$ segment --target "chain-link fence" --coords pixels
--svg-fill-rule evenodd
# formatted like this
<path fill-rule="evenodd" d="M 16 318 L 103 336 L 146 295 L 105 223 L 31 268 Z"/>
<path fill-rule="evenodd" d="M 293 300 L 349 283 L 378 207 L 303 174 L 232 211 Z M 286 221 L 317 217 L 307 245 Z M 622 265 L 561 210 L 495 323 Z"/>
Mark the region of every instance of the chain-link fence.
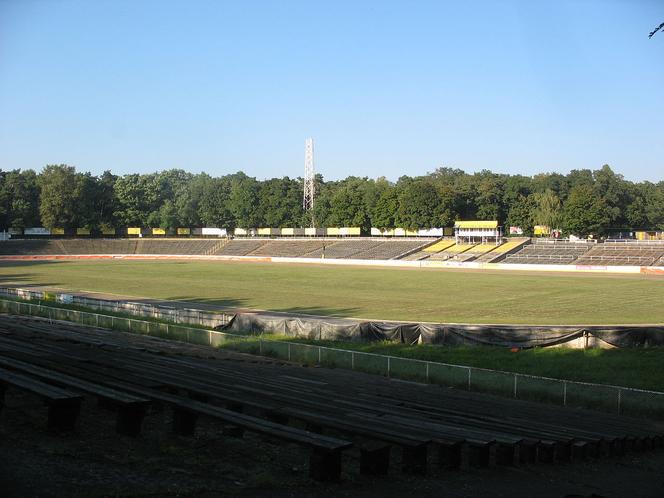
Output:
<path fill-rule="evenodd" d="M 335 368 L 341 368 L 417 382 L 442 385 L 472 391 L 488 393 L 518 399 L 552 403 L 566 406 L 586 408 L 664 420 L 664 392 L 653 391 L 617 386 L 571 381 L 467 366 L 457 365 L 299 343 L 266 339 L 258 335 L 242 335 L 166 323 L 140 320 L 0 299 L 0 311 L 9 313 L 38 316 L 52 320 L 58 320 L 146 335 L 193 344 L 232 349 L 236 351 L 273 357 L 289 361 Z"/>

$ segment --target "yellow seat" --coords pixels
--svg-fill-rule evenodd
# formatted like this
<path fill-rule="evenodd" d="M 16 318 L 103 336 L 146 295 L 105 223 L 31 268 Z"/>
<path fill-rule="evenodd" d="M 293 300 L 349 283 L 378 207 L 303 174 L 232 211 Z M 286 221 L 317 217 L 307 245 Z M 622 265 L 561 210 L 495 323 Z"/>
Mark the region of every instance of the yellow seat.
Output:
<path fill-rule="evenodd" d="M 493 252 L 497 254 L 502 254 L 510 251 L 516 248 L 525 243 L 529 239 L 525 238 L 520 238 L 518 239 L 513 239 L 497 247 Z"/>
<path fill-rule="evenodd" d="M 488 244 L 480 244 L 476 246 L 472 249 L 473 250 L 468 251 L 478 255 L 484 254 L 494 250 L 498 247 L 501 247 L 494 244 L 490 244 L 486 243 Z"/>
<path fill-rule="evenodd" d="M 442 251 L 454 245 L 455 243 L 454 241 L 446 240 L 442 240 L 435 243 L 434 244 L 423 249 L 424 252 L 429 252 L 434 253 Z"/>
<path fill-rule="evenodd" d="M 455 254 L 459 254 L 467 251 L 476 246 L 475 244 L 457 244 L 445 250 L 446 253 Z"/>

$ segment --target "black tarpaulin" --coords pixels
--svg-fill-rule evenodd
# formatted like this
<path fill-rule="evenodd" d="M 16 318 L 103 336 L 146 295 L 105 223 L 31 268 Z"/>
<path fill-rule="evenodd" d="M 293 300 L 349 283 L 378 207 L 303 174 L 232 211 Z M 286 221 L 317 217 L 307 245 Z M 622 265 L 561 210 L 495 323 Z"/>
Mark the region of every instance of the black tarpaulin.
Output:
<path fill-rule="evenodd" d="M 585 337 L 594 337 L 614 347 L 637 347 L 664 346 L 664 326 L 547 326 L 447 324 L 375 321 L 262 312 L 237 313 L 227 324 L 217 328 L 228 332 L 252 334 L 273 333 L 294 337 L 318 340 L 322 339 L 358 342 L 389 341 L 407 344 L 425 343 L 449 346 L 462 345 L 484 345 L 526 348 L 561 345 Z"/>

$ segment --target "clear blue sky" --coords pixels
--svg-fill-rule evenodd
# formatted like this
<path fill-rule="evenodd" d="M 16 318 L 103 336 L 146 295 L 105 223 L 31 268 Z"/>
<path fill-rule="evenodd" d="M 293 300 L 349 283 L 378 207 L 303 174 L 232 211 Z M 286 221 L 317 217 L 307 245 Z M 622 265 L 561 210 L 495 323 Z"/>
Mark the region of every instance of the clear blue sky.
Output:
<path fill-rule="evenodd" d="M 419 175 L 441 166 L 524 174 L 598 167 L 607 163 L 631 180 L 664 180 L 664 31 L 649 40 L 647 34 L 664 19 L 664 1 L 436 1 L 316 2 L 60 0 L 0 0 L 0 169 L 40 168 L 49 163 L 67 163 L 97 175 L 107 168 L 119 174 L 152 171 L 176 167 L 220 175 L 240 170 L 259 178 L 302 175 L 305 137 L 315 137 L 317 170 L 330 180 L 353 175 L 395 179 L 404 174 Z"/>

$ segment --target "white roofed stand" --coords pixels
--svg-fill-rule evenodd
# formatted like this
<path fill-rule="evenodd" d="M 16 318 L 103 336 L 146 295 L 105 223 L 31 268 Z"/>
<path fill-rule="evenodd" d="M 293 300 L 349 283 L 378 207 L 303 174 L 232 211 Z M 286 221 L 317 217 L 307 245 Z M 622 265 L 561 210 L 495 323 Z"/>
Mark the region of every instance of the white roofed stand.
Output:
<path fill-rule="evenodd" d="M 498 226 L 498 221 L 477 220 L 472 221 L 459 221 L 455 222 L 455 239 L 457 244 L 488 244 L 493 243 L 498 246 L 502 241 L 502 227 Z"/>

